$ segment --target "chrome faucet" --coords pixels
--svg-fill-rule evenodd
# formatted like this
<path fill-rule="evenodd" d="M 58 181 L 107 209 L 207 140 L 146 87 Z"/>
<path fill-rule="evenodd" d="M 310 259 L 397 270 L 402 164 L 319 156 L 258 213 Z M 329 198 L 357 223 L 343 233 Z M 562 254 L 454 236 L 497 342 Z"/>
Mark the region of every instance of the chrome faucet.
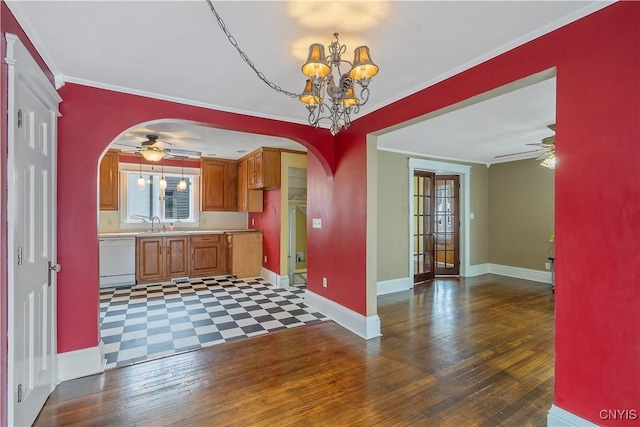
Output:
<path fill-rule="evenodd" d="M 154 216 L 153 218 L 152 216 L 151 223 L 151 231 L 153 234 L 154 230 L 154 220 L 157 219 L 158 221 L 159 226 L 160 224 L 160 218 L 158 216 Z"/>

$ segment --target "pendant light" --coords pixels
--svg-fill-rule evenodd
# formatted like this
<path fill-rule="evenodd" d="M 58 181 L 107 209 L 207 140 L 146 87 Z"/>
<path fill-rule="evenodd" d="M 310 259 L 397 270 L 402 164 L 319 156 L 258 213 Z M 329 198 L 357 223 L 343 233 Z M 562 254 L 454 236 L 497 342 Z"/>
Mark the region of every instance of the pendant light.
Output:
<path fill-rule="evenodd" d="M 183 191 L 187 189 L 187 183 L 185 179 L 184 178 L 184 157 L 182 160 L 182 178 L 176 187 L 178 191 Z"/>
<path fill-rule="evenodd" d="M 144 189 L 145 183 L 146 185 L 145 180 L 142 175 L 141 160 L 140 158 L 139 161 L 139 177 L 137 180 L 137 186 Z"/>
<path fill-rule="evenodd" d="M 164 176 L 163 167 L 163 165 L 161 165 L 162 168 L 161 177 L 159 181 L 159 187 L 162 191 L 163 190 L 167 188 L 167 182 Z"/>

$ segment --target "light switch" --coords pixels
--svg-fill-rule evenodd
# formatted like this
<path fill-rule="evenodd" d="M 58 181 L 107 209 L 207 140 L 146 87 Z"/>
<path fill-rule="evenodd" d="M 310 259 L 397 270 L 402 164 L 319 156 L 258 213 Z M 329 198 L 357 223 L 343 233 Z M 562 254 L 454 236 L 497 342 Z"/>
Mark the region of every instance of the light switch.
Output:
<path fill-rule="evenodd" d="M 314 218 L 312 221 L 312 228 L 318 228 L 318 229 L 322 228 L 322 220 L 317 218 Z"/>

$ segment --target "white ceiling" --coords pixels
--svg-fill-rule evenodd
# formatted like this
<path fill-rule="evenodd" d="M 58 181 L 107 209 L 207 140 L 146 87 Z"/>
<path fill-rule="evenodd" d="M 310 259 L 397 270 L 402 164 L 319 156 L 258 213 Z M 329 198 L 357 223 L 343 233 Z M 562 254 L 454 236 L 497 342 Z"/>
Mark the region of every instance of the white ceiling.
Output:
<path fill-rule="evenodd" d="M 397 1 L 362 2 L 266 1 L 220 1 L 213 3 L 238 43 L 261 72 L 276 84 L 291 92 L 302 92 L 305 78 L 300 69 L 311 42 L 329 43 L 333 32 L 339 32 L 341 42 L 348 46 L 347 60 L 357 45 L 367 44 L 381 72 L 370 83 L 371 97 L 359 115 L 366 114 L 552 30 L 582 17 L 609 4 L 601 1 Z M 306 124 L 306 109 L 298 100 L 276 93 L 261 81 L 243 61 L 224 35 L 205 1 L 8 1 L 8 5 L 58 79 L 252 115 Z M 537 142 L 550 132 L 545 128 L 556 116 L 552 84 L 542 84 L 429 120 L 409 130 L 399 130 L 381 137 L 381 144 L 386 148 L 451 158 L 490 163 L 494 156 L 522 150 L 523 144 Z M 207 144 L 204 151 L 225 157 L 238 150 L 260 145 L 283 144 L 282 140 L 195 128 L 181 127 L 182 134 L 200 135 Z M 177 144 L 189 145 L 185 138 L 169 133 Z M 135 135 L 145 133 L 146 129 L 133 129 Z"/>

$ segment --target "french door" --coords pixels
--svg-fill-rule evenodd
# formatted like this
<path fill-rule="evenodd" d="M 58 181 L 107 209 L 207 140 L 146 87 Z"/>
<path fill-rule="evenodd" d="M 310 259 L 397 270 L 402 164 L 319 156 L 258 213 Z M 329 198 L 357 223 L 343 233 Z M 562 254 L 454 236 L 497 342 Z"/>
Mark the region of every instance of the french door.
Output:
<path fill-rule="evenodd" d="M 431 280 L 437 275 L 459 275 L 459 177 L 455 175 L 437 175 L 431 172 L 423 171 L 414 171 L 413 216 L 413 251 L 414 283 Z"/>
<path fill-rule="evenodd" d="M 434 195 L 435 179 L 435 174 L 430 172 L 422 171 L 414 171 L 413 219 L 414 223 L 413 234 L 413 245 L 414 283 L 417 283 L 433 279 L 435 274 L 434 257 L 434 215 L 435 199 Z"/>
<path fill-rule="evenodd" d="M 434 229 L 434 241 L 435 275 L 459 275 L 459 269 L 459 176 L 455 175 L 436 175 L 435 182 L 435 192 L 434 197 L 435 203 L 434 218 L 435 222 Z"/>

